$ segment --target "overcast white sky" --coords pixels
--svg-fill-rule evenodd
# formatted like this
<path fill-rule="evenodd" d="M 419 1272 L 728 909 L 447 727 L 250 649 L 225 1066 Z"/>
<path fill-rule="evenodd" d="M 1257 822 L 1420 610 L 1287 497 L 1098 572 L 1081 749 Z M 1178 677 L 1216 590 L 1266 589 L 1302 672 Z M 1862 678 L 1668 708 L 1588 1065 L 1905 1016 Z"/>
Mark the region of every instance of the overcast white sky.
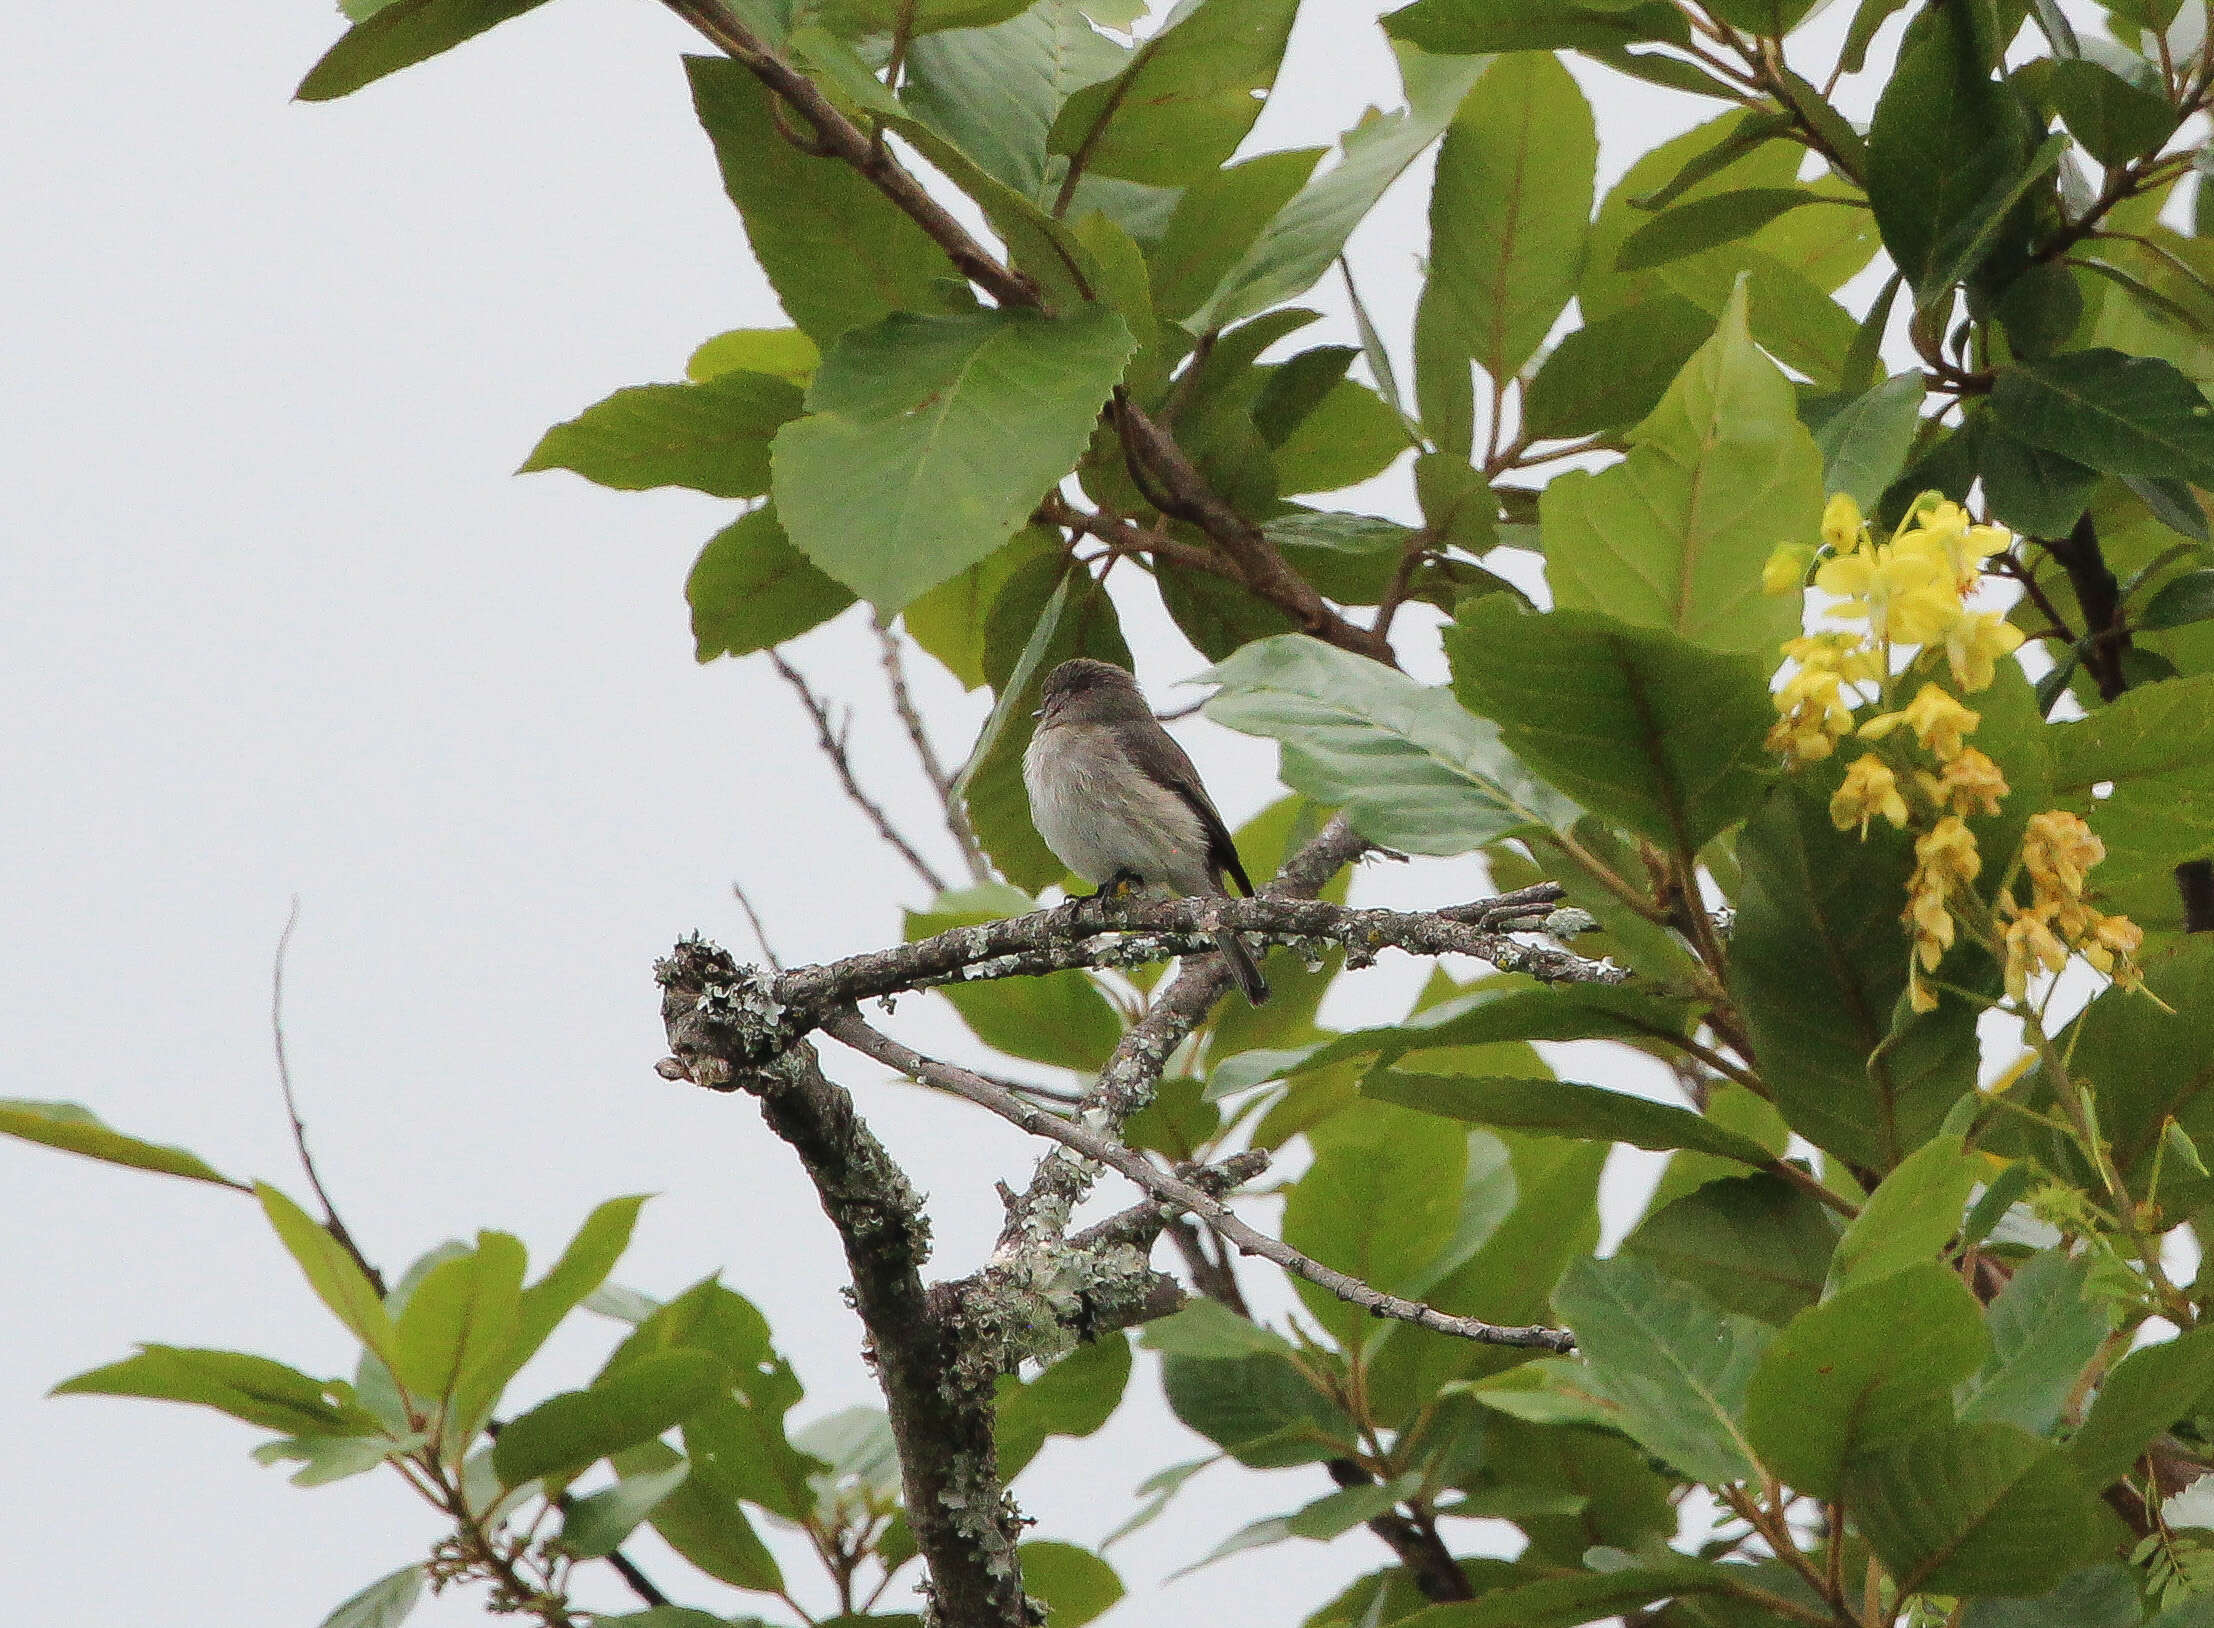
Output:
<path fill-rule="evenodd" d="M 655 1191 L 621 1279 L 664 1295 L 715 1269 L 764 1307 L 811 1390 L 796 1419 L 876 1398 L 836 1291 L 844 1270 L 799 1172 L 746 1103 L 664 1083 L 651 960 L 690 927 L 749 947 L 727 884 L 743 877 L 787 959 L 818 959 L 891 941 L 918 888 L 839 798 L 789 697 L 760 662 L 693 665 L 680 588 L 694 552 L 730 507 L 690 494 L 610 495 L 566 475 L 511 476 L 541 429 L 620 385 L 676 376 L 696 342 L 728 327 L 779 323 L 691 116 L 677 56 L 696 41 L 650 0 L 565 0 L 341 104 L 292 105 L 289 90 L 342 26 L 321 0 L 15 9 L 0 79 L 0 281 L 10 300 L 0 458 L 7 636 L 0 640 L 4 1095 L 82 1100 L 117 1125 L 298 1190 L 267 1039 L 269 959 L 291 895 L 303 897 L 287 1002 L 293 1064 L 322 1168 L 367 1247 L 390 1265 L 481 1225 L 519 1231 L 541 1264 L 601 1197 Z M 357 1586 L 422 1554 L 435 1520 L 382 1475 L 305 1493 L 247 1459 L 256 1433 L 198 1409 L 41 1395 L 52 1382 L 152 1340 L 262 1350 L 316 1372 L 343 1372 L 352 1348 L 292 1273 L 253 1206 L 235 1196 L 0 1141 L 0 1617 L 14 1622 L 308 1628 Z M 1158 1592 L 1154 1582 L 1240 1524 L 1328 1490 L 1313 1470 L 1203 1477 L 1175 1518 L 1114 1552 L 1134 1597 L 1112 1621 L 1290 1621 L 1387 1556 L 1367 1535 L 1243 1556 Z M 1031 1149 L 995 1122 L 833 1059 L 932 1200 L 944 1274 L 968 1270 L 997 1227 L 991 1179 L 1025 1170 Z M 1093 1542 L 1121 1521 L 1142 1475 L 1197 1451 L 1142 1368 L 1125 1415 L 1093 1442 L 1051 1445 L 1020 1490 L 1043 1535 Z M 1257 143 L 1313 144 L 1398 93 L 1370 0 L 1313 0 Z M 857 614 L 799 647 L 800 665 L 861 708 L 857 734 L 889 795 L 914 803 Z M 1415 175 L 1355 240 L 1366 293 L 1395 330 L 1409 315 L 1427 181 Z M 1596 74 L 1607 172 L 1706 109 Z M 1272 796 L 1273 750 L 1197 722 L 1179 727 L 1235 820 Z M 1435 901 L 1480 887 L 1474 866 L 1427 863 L 1365 878 L 1367 897 Z M 584 1378 L 615 1331 L 588 1318 L 525 1378 L 532 1397 Z M 1199 665 L 1160 625 L 1138 625 L 1141 668 L 1158 695 Z M 1366 976 L 1345 1017 L 1401 1011 L 1413 974 L 1388 966 Z M 958 757 L 981 709 L 933 677 L 926 702 Z M 951 1041 L 951 1020 L 911 1000 L 905 1031 Z M 477 1597 L 426 1604 L 421 1623 L 478 1621 Z M 681 1598 L 740 1608 L 662 1557 Z M 611 1578 L 580 1597 L 608 1610 L 632 1603 Z"/>

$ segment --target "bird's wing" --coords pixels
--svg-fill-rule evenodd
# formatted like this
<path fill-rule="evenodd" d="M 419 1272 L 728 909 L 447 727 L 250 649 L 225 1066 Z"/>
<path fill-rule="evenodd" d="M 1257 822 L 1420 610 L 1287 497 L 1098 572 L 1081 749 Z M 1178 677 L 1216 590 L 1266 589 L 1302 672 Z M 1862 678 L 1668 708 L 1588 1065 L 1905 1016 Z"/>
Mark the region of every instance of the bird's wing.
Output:
<path fill-rule="evenodd" d="M 1164 730 L 1155 729 L 1140 739 L 1137 751 L 1140 767 L 1147 775 L 1176 794 L 1198 816 L 1207 837 L 1207 864 L 1216 877 L 1229 876 L 1243 895 L 1252 896 L 1255 892 L 1229 831 L 1206 790 L 1188 753 Z"/>

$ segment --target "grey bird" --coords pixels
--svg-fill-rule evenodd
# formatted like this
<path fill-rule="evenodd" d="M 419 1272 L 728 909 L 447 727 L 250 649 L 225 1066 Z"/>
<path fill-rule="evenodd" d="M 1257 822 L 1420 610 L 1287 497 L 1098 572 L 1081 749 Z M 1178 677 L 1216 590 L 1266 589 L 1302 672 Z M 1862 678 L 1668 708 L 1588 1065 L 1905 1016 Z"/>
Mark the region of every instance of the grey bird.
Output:
<path fill-rule="evenodd" d="M 1225 876 L 1249 897 L 1254 891 L 1231 836 L 1189 757 L 1158 721 L 1130 673 L 1108 662 L 1080 658 L 1061 663 L 1046 676 L 1036 729 L 1024 757 L 1024 777 L 1033 823 L 1048 847 L 1075 875 L 1105 890 L 1125 882 L 1165 889 L 1177 897 L 1226 896 Z M 1253 956 L 1227 928 L 1213 935 L 1240 988 L 1254 1006 L 1266 1001 L 1270 990 Z"/>

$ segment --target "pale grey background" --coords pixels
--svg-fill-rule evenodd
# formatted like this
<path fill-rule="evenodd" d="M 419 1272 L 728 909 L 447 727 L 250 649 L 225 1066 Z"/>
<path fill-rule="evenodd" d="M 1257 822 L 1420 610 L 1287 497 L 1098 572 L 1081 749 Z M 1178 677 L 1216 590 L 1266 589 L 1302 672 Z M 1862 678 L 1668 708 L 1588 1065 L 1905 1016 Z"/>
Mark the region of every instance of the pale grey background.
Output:
<path fill-rule="evenodd" d="M 650 961 L 688 927 L 749 947 L 727 883 L 745 878 L 787 958 L 821 958 L 892 940 L 918 887 L 839 798 L 791 701 L 760 662 L 693 665 L 680 589 L 690 559 L 731 507 L 686 493 L 610 495 L 566 475 L 510 477 L 541 429 L 620 385 L 678 375 L 692 345 L 723 328 L 779 322 L 690 114 L 677 56 L 696 40 L 650 0 L 565 0 L 338 105 L 290 105 L 289 89 L 341 27 L 327 4 L 14 8 L 0 84 L 0 282 L 9 298 L 0 443 L 7 635 L 0 643 L 0 914 L 11 937 L 0 997 L 6 1095 L 79 1099 L 125 1128 L 298 1191 L 266 1032 L 270 955 L 292 893 L 304 897 L 287 1006 L 294 1065 L 325 1174 L 370 1250 L 389 1264 L 483 1224 L 520 1231 L 542 1263 L 598 1198 L 655 1191 L 621 1279 L 666 1295 L 714 1268 L 765 1308 L 811 1391 L 797 1419 L 875 1397 L 836 1291 L 844 1269 L 800 1175 L 744 1103 L 665 1084 Z M 341 1371 L 351 1346 L 299 1283 L 250 1203 L 218 1190 L 128 1173 L 0 1142 L 0 1616 L 17 1623 L 308 1626 L 365 1581 L 421 1555 L 435 1520 L 384 1476 L 302 1493 L 246 1458 L 255 1433 L 201 1410 L 41 1395 L 51 1382 L 152 1340 L 261 1349 L 316 1371 Z M 1368 1536 L 1244 1555 L 1159 1591 L 1156 1581 L 1240 1524 L 1326 1491 L 1320 1472 L 1213 1472 L 1116 1559 L 1133 1594 L 1114 1622 L 1287 1622 L 1387 1555 Z M 999 1124 L 832 1058 L 932 1198 L 944 1272 L 967 1270 L 997 1224 L 991 1178 L 1024 1170 L 1032 1150 Z M 1021 1490 L 1041 1534 L 1094 1542 L 1122 1519 L 1145 1472 L 1197 1452 L 1142 1369 L 1125 1412 L 1095 1440 L 1051 1445 Z M 1309 5 L 1257 145 L 1308 144 L 1398 94 L 1371 0 Z M 856 613 L 799 647 L 800 664 L 859 705 L 864 762 L 910 808 L 918 788 L 881 716 L 872 646 Z M 1396 334 L 1410 313 L 1427 180 L 1418 170 L 1355 240 L 1365 292 Z M 1592 72 L 1611 177 L 1631 155 L 1713 109 Z M 1272 796 L 1273 750 L 1194 721 L 1179 727 L 1235 820 Z M 1429 863 L 1365 874 L 1366 897 L 1431 902 L 1481 887 L 1475 866 Z M 588 1319 L 526 1376 L 528 1396 L 582 1379 L 614 1330 Z M 1162 699 L 1199 664 L 1155 619 L 1135 621 L 1144 677 Z M 1404 962 L 1368 973 L 1339 1016 L 1394 1016 L 1416 976 Z M 957 756 L 981 710 L 931 671 L 926 702 Z M 899 1026 L 951 1043 L 951 1020 L 911 1000 Z M 421 1623 L 479 1621 L 475 1595 L 425 1605 Z M 1652 1171 L 1631 1154 L 1613 1172 L 1619 1215 Z M 611 1578 L 580 1597 L 612 1610 L 632 1603 Z M 719 1603 L 667 1560 L 681 1598 Z M 1404 513 L 1399 483 L 1361 500 Z"/>

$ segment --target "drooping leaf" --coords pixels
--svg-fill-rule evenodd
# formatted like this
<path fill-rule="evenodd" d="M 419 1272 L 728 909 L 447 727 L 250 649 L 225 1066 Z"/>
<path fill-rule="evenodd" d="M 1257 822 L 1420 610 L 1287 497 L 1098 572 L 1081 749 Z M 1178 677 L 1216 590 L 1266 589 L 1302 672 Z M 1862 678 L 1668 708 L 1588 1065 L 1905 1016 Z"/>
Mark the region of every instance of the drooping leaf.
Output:
<path fill-rule="evenodd" d="M 1018 192 L 1041 201 L 1049 167 L 1047 136 L 1062 106 L 1074 91 L 1118 73 L 1130 53 L 1091 27 L 1076 0 L 1046 0 L 995 26 L 937 31 L 915 38 L 908 51 L 902 96 L 916 112 L 993 176 Z"/>
<path fill-rule="evenodd" d="M 687 362 L 686 375 L 696 382 L 705 382 L 727 372 L 744 371 L 772 375 L 804 389 L 820 359 L 820 350 L 812 339 L 796 328 L 733 329 L 699 344 Z"/>
<path fill-rule="evenodd" d="M 578 1559 L 601 1558 L 616 1549 L 684 1482 L 690 1472 L 689 1464 L 681 1461 L 663 1470 L 626 1477 L 612 1486 L 575 1500 L 565 1511 L 558 1541 L 562 1549 Z"/>
<path fill-rule="evenodd" d="M 1952 1424 L 1951 1387 L 1973 1373 L 1990 1348 L 1977 1304 L 1956 1273 L 1928 1261 L 1850 1289 L 1795 1316 L 1769 1345 L 1749 1383 L 1745 1415 L 1747 1431 L 1763 1464 L 1798 1490 L 1831 1499 L 1849 1459 Z"/>
<path fill-rule="evenodd" d="M 1549 578 L 1558 608 L 1603 610 L 1635 626 L 1662 629 L 1713 649 L 1758 651 L 1766 658 L 1799 627 L 1798 604 L 1761 594 L 1761 567 L 1780 539 L 1817 534 L 1822 500 L 1822 456 L 1798 416 L 1789 379 L 1755 346 L 1746 324 L 1745 290 L 1741 283 L 1712 338 L 1692 357 L 1658 407 L 1632 433 L 1629 459 L 1598 474 L 1567 472 L 1547 485 L 1540 504 Z"/>
<path fill-rule="evenodd" d="M 852 590 L 824 575 L 789 543 L 772 505 L 764 505 L 715 533 L 696 560 L 685 585 L 697 660 L 704 663 L 723 655 L 739 656 L 774 647 L 823 623 L 855 602 Z"/>
<path fill-rule="evenodd" d="M 1841 1238 L 1831 1266 L 1829 1289 L 1833 1293 L 1853 1285 L 1869 1283 L 1937 1257 L 1960 1230 L 1967 1199 L 1977 1182 L 1995 1175 L 1995 1161 L 1986 1155 L 1965 1149 L 1959 1136 L 1947 1134 L 1931 1138 L 1883 1178 Z"/>
<path fill-rule="evenodd" d="M 567 468 L 602 486 L 631 491 L 668 486 L 685 487 L 726 498 L 757 498 L 769 489 L 769 443 L 779 427 L 800 413 L 803 392 L 787 378 L 735 369 L 697 383 L 644 385 L 621 390 L 545 433 L 519 472 Z"/>
<path fill-rule="evenodd" d="M 1163 1361 L 1162 1385 L 1171 1409 L 1182 1422 L 1252 1468 L 1268 1468 L 1316 1462 L 1347 1453 L 1359 1435 L 1353 1421 L 1306 1378 L 1286 1354 L 1260 1353 L 1242 1358 L 1218 1359 L 1172 1356 Z"/>
<path fill-rule="evenodd" d="M 1861 1529 L 1902 1592 L 2034 1595 L 2053 1586 L 2105 1545 L 2098 1504 L 2061 1451 L 2003 1422 L 1987 1422 L 1938 1428 L 1846 1464 L 1841 1490 Z"/>
<path fill-rule="evenodd" d="M 1549 55 L 1530 53 L 1503 58 L 1487 70 L 1462 102 L 1440 148 L 1430 205 L 1431 248 L 1416 341 L 1417 394 L 1425 423 L 1440 447 L 1466 457 L 1470 447 L 1465 423 L 1448 433 L 1436 420 L 1440 400 L 1466 395 L 1471 359 L 1496 381 L 1508 380 L 1533 356 L 1575 291 L 1589 226 L 1598 145 L 1590 107 L 1568 71 Z"/>
<path fill-rule="evenodd" d="M 779 431 L 772 456 L 773 485 L 787 534 L 817 566 L 889 613 L 999 549 L 1022 525 L 1044 492 L 1071 469 L 1090 437 L 1093 420 L 1134 348 L 1128 327 L 1108 306 L 1091 305 L 1057 318 L 1015 308 L 936 318 L 897 313 L 876 326 L 849 331 L 830 349 L 807 394 L 808 415 Z"/>
<path fill-rule="evenodd" d="M 1773 718 L 1761 660 L 1701 647 L 1660 629 L 1633 626 L 1597 611 L 1565 609 L 1531 616 L 1493 595 L 1469 605 L 1444 635 L 1456 692 L 1472 712 L 1497 724 L 1505 747 L 1585 807 L 1687 855 L 1751 811 L 1765 790 L 1769 770 L 1761 745 Z"/>
<path fill-rule="evenodd" d="M 141 1397 L 207 1406 L 263 1428 L 291 1435 L 351 1434 L 373 1429 L 375 1420 L 352 1402 L 333 1397 L 333 1383 L 317 1381 L 278 1361 L 245 1353 L 144 1344 L 136 1355 L 57 1383 L 52 1393 Z"/>
<path fill-rule="evenodd" d="M 1576 1261 L 1554 1292 L 1555 1308 L 1576 1334 L 1593 1386 L 1620 1409 L 1619 1428 L 1692 1479 L 1717 1485 L 1752 1477 L 1755 1461 L 1742 1424 L 1747 1383 L 1774 1331 L 1762 1324 L 1725 1313 L 1695 1289 L 1661 1276 L 1648 1261 L 1621 1255 L 1609 1259 Z"/>
<path fill-rule="evenodd" d="M 392 0 L 356 23 L 311 69 L 294 94 L 302 101 L 324 101 L 347 95 L 380 78 L 441 53 L 505 21 L 536 8 L 545 0 Z"/>
<path fill-rule="evenodd" d="M 1825 490 L 1850 494 L 1864 513 L 1873 513 L 1905 467 L 1919 423 L 1925 391 L 1921 373 L 1910 370 L 1888 378 L 1838 409 L 1815 434 L 1815 442 L 1823 454 Z"/>
<path fill-rule="evenodd" d="M 1408 109 L 1394 114 L 1371 114 L 1344 137 L 1338 161 L 1285 204 L 1184 325 L 1194 333 L 1214 331 L 1288 301 L 1307 290 L 1331 268 L 1350 235 L 1391 184 L 1447 126 L 1466 91 L 1484 70 L 1484 63 L 1460 58 L 1434 58 L 1418 51 L 1399 54 L 1408 97 Z"/>
<path fill-rule="evenodd" d="M 1080 1628 L 1109 1609 L 1124 1596 L 1124 1587 L 1111 1565 L 1092 1551 L 1070 1544 L 1046 1540 L 1031 1540 L 1020 1544 L 1019 1555 L 1025 1591 L 1047 1605 L 1045 1628 Z"/>
<path fill-rule="evenodd" d="M 2177 127 L 2176 111 L 2157 89 L 2135 85 L 2103 64 L 2081 58 L 2055 61 L 2043 87 L 2068 129 L 2085 151 L 2102 165 L 2118 165 L 2140 155 L 2156 152 Z"/>
<path fill-rule="evenodd" d="M 1196 181 L 1228 160 L 1257 117 L 1277 74 L 1297 0 L 1183 0 L 1156 33 L 1147 38 L 1116 77 L 1080 89 L 1068 99 L 1051 125 L 1050 148 L 1088 172 L 1163 186 L 1180 186 Z"/>
<path fill-rule="evenodd" d="M 1086 1437 L 1097 1431 L 1116 1410 L 1127 1386 L 1132 1364 L 1128 1338 L 1118 1332 L 1079 1345 L 1047 1366 L 1035 1379 L 1023 1383 L 1010 1376 L 1001 1379 L 995 1403 L 1000 1475 L 1008 1481 L 1019 1475 L 1049 1436 Z"/>
<path fill-rule="evenodd" d="M 1565 335 L 1544 360 L 1524 392 L 1524 427 L 1542 439 L 1565 439 L 1618 428 L 1644 419 L 1655 409 L 1675 379 L 1714 330 L 1713 316 L 1691 302 L 1665 293 L 1633 307 L 1597 319 Z"/>
<path fill-rule="evenodd" d="M 250 1191 L 250 1187 L 219 1172 L 183 1148 L 147 1142 L 110 1128 L 87 1109 L 75 1103 L 21 1099 L 0 1099 L 0 1133 L 114 1164 Z"/>
<path fill-rule="evenodd" d="M 1739 836 L 1736 851 L 1743 873 L 1730 949 L 1730 978 L 1779 1106 L 1795 1131 L 1848 1163 L 1881 1172 L 1933 1136 L 1950 1105 L 1976 1082 L 1974 1010 L 1955 1000 L 1921 1017 L 1903 1013 L 1908 945 L 1898 920 L 1913 859 L 1910 843 L 1879 825 L 1864 842 L 1835 829 L 1827 808 L 1837 773 L 1803 773 L 1773 790 Z"/>
<path fill-rule="evenodd" d="M 2067 352 L 2002 368 L 1991 394 L 1995 423 L 2013 438 L 2112 475 L 2128 477 L 2181 477 L 2203 484 L 2214 481 L 2214 408 L 2191 380 L 2165 360 L 2102 348 Z"/>
<path fill-rule="evenodd" d="M 2129 1471 L 2152 1440 L 2176 1421 L 2200 1410 L 2209 1391 L 2214 1389 L 2214 1328 L 2201 1328 L 2132 1352 L 2107 1375 L 2085 1419 L 2066 1449 L 2086 1485 L 2102 1489 Z"/>
<path fill-rule="evenodd" d="M 2043 131 L 2016 89 L 1992 78 L 1965 8 L 1942 4 L 1922 11 L 1907 30 L 1896 68 L 1877 105 L 1869 135 L 1868 187 L 1886 246 L 1922 304 L 1973 270 L 1992 234 L 2015 203 L 2015 186 L 2028 168 Z"/>
<path fill-rule="evenodd" d="M 689 1475 L 655 1505 L 647 1519 L 656 1533 L 687 1561 L 710 1577 L 743 1589 L 771 1592 L 783 1586 L 781 1571 L 743 1506 L 696 1475 Z M 611 1456 L 616 1472 L 627 1481 L 690 1467 L 685 1458 L 660 1440 L 650 1440 Z"/>
<path fill-rule="evenodd" d="M 334 1609 L 323 1621 L 320 1628 L 397 1628 L 411 1613 L 420 1596 L 425 1569 L 421 1563 L 413 1563 L 369 1585 Z"/>
<path fill-rule="evenodd" d="M 1398 672 L 1302 635 L 1283 635 L 1246 646 L 1203 676 L 1221 687 L 1205 709 L 1213 722 L 1282 742 L 1284 781 L 1317 801 L 1342 807 L 1363 835 L 1391 847 L 1435 854 L 1463 853 L 1505 835 L 1573 821 L 1574 811 L 1563 798 L 1535 780 L 1501 745 L 1497 729 L 1467 712 L 1447 691 L 1420 685 Z"/>
<path fill-rule="evenodd" d="M 940 311 L 948 306 L 947 287 L 959 286 L 958 273 L 942 250 L 862 176 L 838 160 L 805 155 L 776 129 L 768 93 L 745 65 L 727 58 L 686 58 L 695 108 L 714 145 L 726 189 L 742 215 L 753 251 L 791 319 L 818 345 L 826 347 L 845 329 L 878 323 L 894 311 Z"/>
<path fill-rule="evenodd" d="M 1791 210 L 1825 202 L 1821 195 L 1804 188 L 1765 188 L 1753 187 L 1696 199 L 1662 212 L 1635 230 L 1617 252 L 1615 266 L 1622 271 L 1638 271 L 1661 265 L 1746 236 Z"/>
<path fill-rule="evenodd" d="M 1776 1175 L 1757 1172 L 1708 1181 L 1650 1213 L 1622 1242 L 1621 1251 L 1647 1259 L 1666 1276 L 1699 1288 L 1725 1310 L 1780 1325 L 1818 1298 L 1839 1230 L 1835 1216 L 1801 1188 Z M 1748 1144 L 1752 1139 L 1727 1133 Z"/>

